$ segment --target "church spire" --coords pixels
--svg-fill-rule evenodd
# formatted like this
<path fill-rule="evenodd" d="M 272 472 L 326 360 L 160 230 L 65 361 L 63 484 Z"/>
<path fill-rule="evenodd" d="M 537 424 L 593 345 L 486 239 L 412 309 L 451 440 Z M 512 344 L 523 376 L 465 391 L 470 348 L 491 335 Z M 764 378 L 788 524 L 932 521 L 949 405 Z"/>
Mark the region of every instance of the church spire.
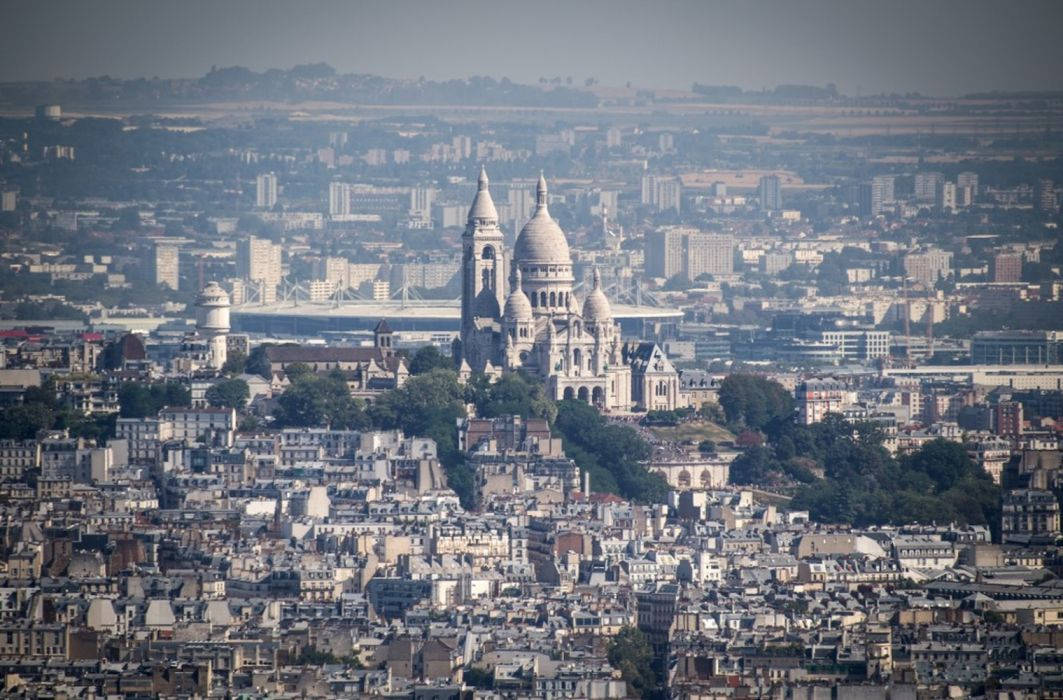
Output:
<path fill-rule="evenodd" d="M 487 225 L 496 225 L 498 220 L 498 214 L 489 190 L 489 181 L 485 168 L 482 164 L 478 180 L 477 191 L 468 215 L 468 222 L 472 224 L 478 222 Z"/>
<path fill-rule="evenodd" d="M 536 192 L 537 208 L 546 208 L 547 204 L 547 184 L 543 173 L 541 170 L 537 185 Z"/>

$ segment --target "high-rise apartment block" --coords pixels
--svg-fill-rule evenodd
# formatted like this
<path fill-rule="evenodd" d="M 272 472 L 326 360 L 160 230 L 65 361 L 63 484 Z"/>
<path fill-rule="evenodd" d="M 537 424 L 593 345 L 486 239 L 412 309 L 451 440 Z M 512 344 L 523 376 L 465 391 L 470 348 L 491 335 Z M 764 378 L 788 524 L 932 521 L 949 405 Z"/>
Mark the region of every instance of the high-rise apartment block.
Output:
<path fill-rule="evenodd" d="M 435 188 L 418 186 L 411 189 L 409 216 L 412 219 L 420 221 L 431 221 L 432 206 L 435 198 Z"/>
<path fill-rule="evenodd" d="M 938 249 L 928 249 L 923 251 L 910 253 L 904 257 L 903 263 L 906 277 L 931 288 L 938 280 L 947 278 L 951 272 L 952 256 L 951 252 Z"/>
<path fill-rule="evenodd" d="M 1022 277 L 1022 266 L 1023 262 L 1022 255 L 1017 253 L 999 253 L 993 257 L 992 277 L 992 281 L 999 283 L 1013 283 L 1020 282 Z"/>
<path fill-rule="evenodd" d="M 921 172 L 915 174 L 914 181 L 914 196 L 917 201 L 924 202 L 934 202 L 937 198 L 939 186 L 944 180 L 944 175 L 939 172 Z"/>
<path fill-rule="evenodd" d="M 641 204 L 652 206 L 659 212 L 671 210 L 679 212 L 681 208 L 681 198 L 682 190 L 681 183 L 678 178 L 647 175 L 642 177 L 641 190 Z"/>
<path fill-rule="evenodd" d="M 730 237 L 679 227 L 668 227 L 649 233 L 646 238 L 645 251 L 645 267 L 647 276 L 669 278 L 678 275 L 688 281 L 695 281 L 700 275 L 727 276 L 733 274 L 734 240 Z"/>
<path fill-rule="evenodd" d="M 350 197 L 350 187 L 349 183 L 333 182 L 329 184 L 329 214 L 332 216 L 345 216 L 351 214 Z"/>
<path fill-rule="evenodd" d="M 937 204 L 940 209 L 945 210 L 953 211 L 958 208 L 959 204 L 956 183 L 949 181 L 943 181 L 939 184 L 937 198 Z"/>
<path fill-rule="evenodd" d="M 1055 189 L 1054 182 L 1050 179 L 1040 179 L 1034 191 L 1034 206 L 1036 210 L 1047 213 L 1054 213 L 1058 208 L 1058 201 Z"/>
<path fill-rule="evenodd" d="M 881 205 L 892 204 L 895 200 L 895 177 L 892 175 L 877 175 L 872 179 L 873 199 L 877 199 L 880 207 Z"/>
<path fill-rule="evenodd" d="M 237 263 L 238 273 L 243 279 L 262 284 L 266 287 L 275 289 L 283 277 L 281 247 L 265 239 L 250 237 L 237 244 Z"/>
<path fill-rule="evenodd" d="M 179 290 L 179 247 L 173 243 L 159 241 L 155 243 L 154 258 L 155 282 L 158 285 L 164 285 L 173 290 Z"/>
<path fill-rule="evenodd" d="M 962 189 L 969 187 L 972 194 L 972 202 L 977 198 L 979 185 L 979 178 L 977 173 L 969 171 L 965 171 L 958 174 L 956 179 L 957 187 Z"/>
<path fill-rule="evenodd" d="M 781 181 L 779 177 L 775 175 L 768 175 L 759 178 L 759 196 L 760 208 L 765 211 L 777 211 L 782 209 Z"/>
<path fill-rule="evenodd" d="M 256 179 L 256 207 L 262 209 L 271 209 L 276 205 L 277 201 L 278 184 L 276 175 L 272 172 L 258 175 Z"/>

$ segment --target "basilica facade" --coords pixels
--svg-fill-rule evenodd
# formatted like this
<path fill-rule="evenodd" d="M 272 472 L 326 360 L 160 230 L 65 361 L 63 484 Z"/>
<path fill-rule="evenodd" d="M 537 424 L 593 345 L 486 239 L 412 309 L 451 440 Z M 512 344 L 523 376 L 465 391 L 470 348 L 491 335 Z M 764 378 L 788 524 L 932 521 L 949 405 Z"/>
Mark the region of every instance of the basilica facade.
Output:
<path fill-rule="evenodd" d="M 589 401 L 604 410 L 625 411 L 632 409 L 632 369 L 608 300 L 602 288 L 599 274 L 595 271 L 592 289 L 581 300 L 573 291 L 574 282 L 572 261 L 565 235 L 548 211 L 546 179 L 540 175 L 537 188 L 535 213 L 520 231 L 511 257 L 507 255 L 495 205 L 489 192 L 487 175 L 482 169 L 463 238 L 461 336 L 456 348 L 464 368 L 490 374 L 505 370 L 523 370 L 542 379 L 549 395 L 556 399 L 573 398 Z"/>

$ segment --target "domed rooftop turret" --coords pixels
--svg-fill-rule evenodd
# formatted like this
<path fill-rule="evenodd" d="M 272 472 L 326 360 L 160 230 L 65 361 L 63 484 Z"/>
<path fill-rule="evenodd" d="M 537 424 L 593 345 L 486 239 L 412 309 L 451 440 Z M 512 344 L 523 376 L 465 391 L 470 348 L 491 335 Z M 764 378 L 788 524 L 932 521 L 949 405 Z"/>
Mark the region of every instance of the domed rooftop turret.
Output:
<path fill-rule="evenodd" d="M 604 292 L 601 287 L 601 278 L 599 270 L 595 267 L 593 275 L 593 286 L 591 291 L 584 300 L 583 307 L 583 317 L 586 322 L 599 323 L 612 322 L 612 317 L 611 306 Z"/>
<path fill-rule="evenodd" d="M 514 269 L 515 278 L 513 288 L 505 302 L 504 315 L 504 319 L 512 321 L 530 321 L 533 317 L 533 311 L 530 301 L 521 288 L 521 274 L 519 268 Z"/>
<path fill-rule="evenodd" d="M 230 306 L 230 298 L 228 293 L 217 281 L 211 281 L 201 290 L 197 297 L 196 302 L 197 306 Z"/>
<path fill-rule="evenodd" d="M 474 223 L 497 224 L 498 214 L 489 191 L 489 181 L 485 169 L 482 165 L 478 181 L 478 189 L 468 214 L 468 223 Z"/>
<path fill-rule="evenodd" d="M 547 205 L 547 185 L 544 177 L 541 173 L 536 190 L 537 206 L 534 214 L 521 230 L 515 245 L 514 258 L 519 264 L 530 263 L 560 264 L 571 265 L 571 257 L 565 235 L 559 226 L 550 216 Z"/>

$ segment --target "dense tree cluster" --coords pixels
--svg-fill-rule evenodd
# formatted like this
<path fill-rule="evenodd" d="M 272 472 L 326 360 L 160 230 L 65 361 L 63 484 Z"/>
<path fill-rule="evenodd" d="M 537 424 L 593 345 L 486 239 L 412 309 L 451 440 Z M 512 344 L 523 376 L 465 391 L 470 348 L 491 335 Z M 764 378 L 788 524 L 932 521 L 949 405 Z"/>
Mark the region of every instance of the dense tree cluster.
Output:
<path fill-rule="evenodd" d="M 620 671 L 623 679 L 634 693 L 643 698 L 653 698 L 658 696 L 659 692 L 658 678 L 653 665 L 654 658 L 652 649 L 644 633 L 635 627 L 625 626 L 610 640 L 607 650 L 607 659 L 612 666 Z"/>
<path fill-rule="evenodd" d="M 454 364 L 452 359 L 442 354 L 436 346 L 432 345 L 427 345 L 417 350 L 410 359 L 409 364 L 410 373 L 415 375 L 426 373 L 434 369 L 454 369 Z"/>
<path fill-rule="evenodd" d="M 324 425 L 334 429 L 363 429 L 370 426 L 363 401 L 352 398 L 343 373 L 338 369 L 325 374 L 316 374 L 307 367 L 294 365 L 288 368 L 287 374 L 291 384 L 277 400 L 278 408 L 274 417 L 277 426 L 311 427 Z"/>
<path fill-rule="evenodd" d="M 663 477 L 646 469 L 640 462 L 650 457 L 651 449 L 634 428 L 610 423 L 592 406 L 576 400 L 566 400 L 559 403 L 555 427 L 563 438 L 566 454 L 591 475 L 591 482 L 595 490 L 613 493 L 641 502 L 664 502 L 669 487 Z"/>
<path fill-rule="evenodd" d="M 738 429 L 745 427 L 763 431 L 765 427 L 774 422 L 792 420 L 794 404 L 792 395 L 777 382 L 751 374 L 730 374 L 721 384 L 719 394 L 719 402 L 723 409 L 729 426 Z"/>
<path fill-rule="evenodd" d="M 205 398 L 208 404 L 213 407 L 223 407 L 241 410 L 247 402 L 250 395 L 249 386 L 245 380 L 238 378 L 221 379 L 205 391 Z"/>
<path fill-rule="evenodd" d="M 0 439 L 28 440 L 36 438 L 41 430 L 68 430 L 72 437 L 80 437 L 92 440 L 104 440 L 114 435 L 117 414 L 107 414 L 87 416 L 58 401 L 56 388 L 50 380 L 40 387 L 29 387 L 23 394 L 21 403 L 0 409 Z"/>
<path fill-rule="evenodd" d="M 813 521 L 847 523 L 857 526 L 912 523 L 940 523 L 981 524 L 996 529 L 999 523 L 999 487 L 969 458 L 961 444 L 938 439 L 927 444 L 916 452 L 896 460 L 883 446 L 884 434 L 872 423 L 851 423 L 835 415 L 808 427 L 789 420 L 773 420 L 764 425 L 767 444 L 748 448 L 731 464 L 732 483 L 775 486 L 798 484 L 791 508 L 808 510 Z"/>
<path fill-rule="evenodd" d="M 186 407 L 191 405 L 191 393 L 189 387 L 179 382 L 169 382 L 150 384 L 138 382 L 125 382 L 118 389 L 118 399 L 120 406 L 120 416 L 124 418 L 142 418 L 156 415 L 161 408 L 168 407 Z"/>

